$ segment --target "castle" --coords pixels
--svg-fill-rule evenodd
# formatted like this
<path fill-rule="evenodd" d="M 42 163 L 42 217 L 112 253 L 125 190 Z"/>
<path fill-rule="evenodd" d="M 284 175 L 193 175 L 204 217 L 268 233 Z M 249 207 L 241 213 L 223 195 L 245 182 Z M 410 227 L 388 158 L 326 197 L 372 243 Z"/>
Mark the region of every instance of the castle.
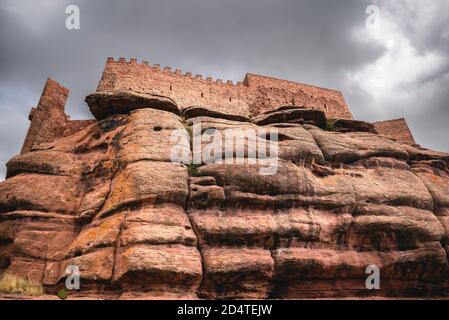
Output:
<path fill-rule="evenodd" d="M 95 119 L 71 121 L 63 111 L 69 91 L 53 80 L 48 80 L 38 105 L 30 114 L 31 124 L 20 155 L 7 162 L 7 179 L 0 183 L 0 271 L 23 277 L 42 285 L 46 293 L 54 294 L 65 288 L 71 270 L 79 270 L 80 291 L 70 293 L 81 298 L 124 299 L 290 299 L 314 297 L 420 297 L 449 296 L 449 154 L 431 150 L 416 145 L 404 119 L 375 123 L 354 120 L 341 92 L 250 74 L 240 83 L 215 81 L 144 63 L 109 59 L 96 92 L 87 96 L 86 101 Z M 172 160 L 173 149 L 189 155 L 195 152 L 197 138 L 208 130 L 233 137 L 243 130 L 258 132 L 257 139 L 271 141 L 267 133 L 273 129 L 278 133 L 275 170 L 266 175 L 261 173 L 266 164 L 257 160 L 249 139 L 239 143 L 224 143 L 217 148 L 241 161 L 190 162 L 190 155 L 183 164 Z M 374 266 L 378 269 L 381 285 L 378 291 L 367 286 L 367 270 Z M 175 131 L 187 138 L 183 142 L 172 138 Z"/>
<path fill-rule="evenodd" d="M 191 72 L 183 73 L 178 68 L 174 71 L 169 67 L 161 68 L 159 64 L 151 65 L 146 61 L 139 63 L 133 58 L 128 61 L 123 57 L 117 61 L 108 57 L 101 80 L 97 88 L 97 93 L 130 92 L 137 94 L 147 94 L 169 98 L 181 111 L 193 106 L 205 106 L 210 110 L 223 114 L 228 114 L 249 121 L 256 116 L 276 109 L 281 106 L 288 105 L 303 107 L 323 111 L 328 119 L 354 119 L 341 91 L 333 90 L 270 77 L 251 74 L 247 74 L 242 82 L 235 84 L 231 81 L 224 82 L 219 79 L 215 81 L 209 77 L 204 79 L 202 75 L 193 76 Z M 22 153 L 28 152 L 34 143 L 51 142 L 59 138 L 68 136 L 92 124 L 96 120 L 72 121 L 66 116 L 64 110 L 69 90 L 49 78 L 46 84 L 37 108 L 33 108 L 29 116 L 31 124 L 22 149 Z M 377 132 L 402 142 L 413 144 L 416 143 L 404 118 L 373 123 Z M 104 106 L 91 106 L 91 110 L 97 121 L 120 111 L 110 110 Z"/>

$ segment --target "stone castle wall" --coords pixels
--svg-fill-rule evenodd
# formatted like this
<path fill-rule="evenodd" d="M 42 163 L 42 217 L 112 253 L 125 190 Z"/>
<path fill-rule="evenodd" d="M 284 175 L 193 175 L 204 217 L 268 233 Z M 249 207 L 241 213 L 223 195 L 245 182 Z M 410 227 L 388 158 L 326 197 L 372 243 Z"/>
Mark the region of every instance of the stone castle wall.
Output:
<path fill-rule="evenodd" d="M 251 74 L 247 74 L 243 82 L 235 84 L 230 81 L 225 83 L 221 80 L 214 81 L 210 78 L 205 79 L 200 75 L 193 76 L 189 73 L 184 74 L 179 70 L 173 71 L 167 67 L 161 69 L 159 65 L 151 65 L 146 62 L 139 64 L 135 58 L 128 61 L 122 58 L 117 61 L 108 57 L 102 78 L 97 87 L 97 93 L 134 92 L 168 97 L 176 103 L 181 111 L 192 106 L 203 106 L 212 111 L 249 118 L 253 118 L 265 112 L 273 111 L 281 106 L 290 105 L 304 106 L 308 108 L 323 111 L 328 118 L 352 119 L 352 115 L 341 92 L 269 77 Z M 52 79 L 48 79 L 45 86 L 37 108 L 33 108 L 30 114 L 30 126 L 22 148 L 21 154 L 31 151 L 34 144 L 49 143 L 77 132 L 89 125 L 93 124 L 96 120 L 70 120 L 64 110 L 69 93 L 67 89 Z M 374 123 L 377 133 L 414 145 L 415 140 L 404 118 Z"/>
<path fill-rule="evenodd" d="M 174 100 L 182 110 L 191 106 L 205 106 L 221 113 L 252 117 L 264 112 L 273 110 L 285 105 L 303 106 L 324 111 L 328 118 L 339 118 L 352 119 L 352 115 L 341 92 L 274 78 L 259 75 L 247 74 L 243 82 L 235 84 L 230 81 L 225 83 L 221 80 L 213 81 L 211 77 L 205 79 L 200 75 L 193 76 L 190 72 L 184 74 L 179 70 L 173 71 L 167 67 L 161 69 L 159 65 L 151 65 L 147 62 L 137 63 L 137 59 L 131 59 L 128 63 L 123 57 L 116 61 L 112 58 L 108 58 L 102 78 L 96 92 L 129 91 L 166 96 Z"/>
<path fill-rule="evenodd" d="M 401 117 L 400 119 L 388 120 L 387 121 L 375 122 L 374 125 L 378 133 L 392 138 L 398 141 L 411 144 L 416 144 L 415 140 L 411 132 L 405 119 Z"/>
<path fill-rule="evenodd" d="M 78 131 L 95 122 L 94 120 L 75 120 L 71 121 L 65 113 L 65 105 L 70 91 L 52 79 L 48 79 L 45 86 L 37 107 L 32 109 L 29 118 L 31 123 L 21 150 L 21 155 L 30 151 L 34 144 L 39 144 L 52 142 L 60 138 L 68 136 Z"/>

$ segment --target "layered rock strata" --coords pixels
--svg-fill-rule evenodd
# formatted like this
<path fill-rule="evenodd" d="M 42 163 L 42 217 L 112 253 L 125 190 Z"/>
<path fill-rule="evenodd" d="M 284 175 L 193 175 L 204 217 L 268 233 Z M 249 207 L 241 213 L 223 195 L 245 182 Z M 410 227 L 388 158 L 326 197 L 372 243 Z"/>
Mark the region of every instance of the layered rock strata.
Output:
<path fill-rule="evenodd" d="M 64 286 L 68 267 L 75 266 L 80 270 L 81 292 L 120 298 L 296 299 L 310 297 L 380 296 L 399 297 L 413 296 L 428 297 L 447 294 L 449 286 L 448 252 L 449 248 L 449 155 L 400 142 L 377 133 L 369 124 L 344 120 L 331 132 L 324 112 L 292 106 L 282 107 L 251 118 L 219 112 L 207 106 L 193 106 L 181 111 L 170 98 L 120 93 L 92 96 L 87 100 L 98 113 L 105 107 L 111 108 L 99 120 L 53 141 L 33 144 L 28 151 L 8 161 L 7 180 L 0 184 L 0 270 L 18 274 L 43 283 L 49 293 Z M 279 136 L 277 171 L 272 175 L 260 175 L 261 163 L 252 164 L 248 160 L 255 154 L 247 141 L 241 145 L 222 145 L 222 155 L 241 155 L 232 163 L 221 162 L 193 164 L 172 162 L 173 148 L 190 156 L 192 142 L 173 139 L 173 131 L 182 132 L 192 140 L 196 137 L 192 126 L 200 121 L 202 133 L 208 130 L 222 133 L 243 130 L 277 131 Z M 380 272 L 380 290 L 368 290 L 365 284 L 368 266 L 376 266 Z"/>

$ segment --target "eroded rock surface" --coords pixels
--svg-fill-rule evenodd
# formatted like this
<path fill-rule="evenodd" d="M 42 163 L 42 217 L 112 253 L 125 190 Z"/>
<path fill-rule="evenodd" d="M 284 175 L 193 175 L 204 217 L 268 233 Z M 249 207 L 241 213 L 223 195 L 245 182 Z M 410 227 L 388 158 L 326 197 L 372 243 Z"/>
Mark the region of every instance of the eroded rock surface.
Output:
<path fill-rule="evenodd" d="M 448 155 L 401 143 L 375 133 L 365 123 L 343 123 L 349 129 L 333 132 L 324 130 L 326 120 L 323 113 L 301 108 L 288 107 L 264 114 L 251 121 L 238 115 L 227 115 L 202 107 L 191 107 L 181 117 L 172 101 L 154 96 L 101 93 L 88 98 L 99 121 L 71 135 L 52 142 L 33 146 L 32 151 L 13 158 L 8 164 L 8 179 L 0 184 L 0 270 L 13 272 L 44 283 L 49 292 L 64 285 L 67 267 L 76 266 L 80 269 L 82 293 L 101 293 L 117 298 L 286 298 L 362 296 L 430 296 L 447 294 L 449 286 L 448 246 L 449 218 L 449 186 Z M 277 130 L 279 134 L 279 157 L 277 172 L 272 175 L 260 175 L 261 164 L 215 162 L 196 165 L 173 163 L 170 155 L 175 143 L 188 154 L 192 143 L 172 140 L 172 131 L 178 130 L 193 138 L 193 125 L 201 120 L 201 133 L 212 129 L 222 133 L 240 130 Z M 222 155 L 239 155 L 246 159 L 255 156 L 246 140 L 242 145 L 223 145 Z M 379 267 L 381 288 L 377 291 L 366 290 L 367 266 Z"/>

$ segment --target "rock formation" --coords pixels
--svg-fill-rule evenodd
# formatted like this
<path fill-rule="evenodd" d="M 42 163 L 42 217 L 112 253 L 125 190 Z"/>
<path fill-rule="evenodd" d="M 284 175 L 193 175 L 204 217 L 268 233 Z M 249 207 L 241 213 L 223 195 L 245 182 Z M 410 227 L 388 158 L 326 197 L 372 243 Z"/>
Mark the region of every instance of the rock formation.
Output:
<path fill-rule="evenodd" d="M 109 59 L 98 91 L 85 98 L 97 120 L 74 122 L 61 114 L 68 91 L 50 79 L 34 115 L 22 153 L 7 162 L 7 180 L 0 184 L 0 269 L 43 282 L 47 291 L 53 292 L 64 286 L 67 266 L 77 266 L 80 271 L 82 294 L 102 295 L 113 298 L 273 298 L 405 296 L 430 297 L 449 293 L 448 239 L 449 225 L 449 154 L 428 150 L 409 141 L 395 140 L 392 131 L 389 136 L 378 134 L 374 125 L 354 120 L 338 92 L 281 81 L 282 86 L 238 84 L 241 96 L 214 98 L 223 92 L 234 93 L 233 85 L 215 83 L 149 67 Z M 175 145 L 189 153 L 192 145 L 172 140 L 172 131 L 178 130 L 193 138 L 192 124 L 201 119 L 202 130 L 276 129 L 279 134 L 278 169 L 275 175 L 260 175 L 260 165 L 246 162 L 187 164 L 174 163 L 170 155 Z M 373 265 L 380 269 L 380 290 L 368 290 L 365 285 L 367 267 Z M 153 77 L 140 72 L 125 72 L 127 66 L 134 69 L 146 68 L 158 73 Z M 295 103 L 276 104 L 274 96 L 291 100 L 288 94 L 295 96 Z M 235 146 L 225 146 L 223 154 L 236 154 Z M 179 90 L 181 76 L 188 78 L 186 87 Z M 195 92 L 199 94 L 197 104 L 188 104 Z M 199 82 L 203 93 L 188 85 Z M 315 97 L 305 96 L 306 90 L 315 90 Z M 248 150 L 242 150 L 246 159 L 251 156 Z M 165 91 L 154 85 L 159 80 Z M 200 104 L 202 95 L 208 103 Z"/>

